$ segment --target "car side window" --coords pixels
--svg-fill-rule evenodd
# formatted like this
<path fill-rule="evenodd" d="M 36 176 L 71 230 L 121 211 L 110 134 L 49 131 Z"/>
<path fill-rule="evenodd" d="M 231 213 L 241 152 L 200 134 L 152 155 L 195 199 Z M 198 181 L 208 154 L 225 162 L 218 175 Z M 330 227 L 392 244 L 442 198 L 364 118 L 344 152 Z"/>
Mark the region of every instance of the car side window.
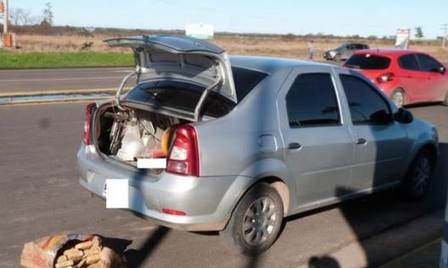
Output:
<path fill-rule="evenodd" d="M 307 74 L 301 74 L 297 76 L 286 96 L 286 102 L 289 124 L 290 128 L 307 127 L 330 126 L 340 124 L 340 115 L 334 85 L 330 73 L 309 73 Z"/>
<path fill-rule="evenodd" d="M 360 78 L 350 75 L 339 75 L 348 101 L 353 124 L 356 125 L 364 124 L 379 125 L 387 124 L 393 121 L 389 104 L 387 102 L 380 94 L 378 90 Z"/>
<path fill-rule="evenodd" d="M 420 64 L 421 71 L 429 72 L 433 72 L 439 70 L 442 66 L 438 61 L 431 57 L 427 55 L 423 54 L 417 54 L 418 60 Z"/>
<path fill-rule="evenodd" d="M 415 54 L 409 54 L 407 55 L 401 56 L 398 60 L 398 62 L 399 66 L 403 69 L 416 71 L 420 70 L 419 65 L 415 56 Z"/>

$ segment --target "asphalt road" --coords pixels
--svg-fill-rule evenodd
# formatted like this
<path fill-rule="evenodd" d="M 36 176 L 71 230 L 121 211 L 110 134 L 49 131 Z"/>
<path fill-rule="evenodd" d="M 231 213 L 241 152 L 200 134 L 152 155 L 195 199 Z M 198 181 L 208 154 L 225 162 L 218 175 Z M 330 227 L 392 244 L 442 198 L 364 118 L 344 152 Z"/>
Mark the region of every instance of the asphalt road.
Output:
<path fill-rule="evenodd" d="M 127 246 L 125 254 L 135 267 L 296 267 L 313 257 L 340 248 L 354 240 L 370 237 L 381 231 L 407 222 L 443 206 L 445 202 L 448 172 L 448 108 L 435 105 L 410 109 L 413 113 L 436 124 L 440 132 L 442 154 L 429 195 L 421 202 L 411 202 L 402 200 L 392 191 L 378 194 L 289 219 L 277 242 L 266 254 L 253 258 L 238 256 L 229 251 L 216 233 L 196 233 L 177 231 L 159 227 L 126 211 L 105 208 L 105 203 L 97 198 L 93 198 L 77 184 L 75 155 L 81 139 L 83 104 L 65 104 L 17 106 L 0 106 L 0 216 L 0 267 L 18 267 L 20 252 L 25 242 L 44 236 L 67 230 L 82 233 L 97 233 L 112 239 L 113 244 Z M 364 253 L 369 258 L 374 254 L 368 250 Z"/>
<path fill-rule="evenodd" d="M 0 70 L 0 93 L 11 92 L 28 92 L 70 90 L 89 89 L 117 88 L 125 74 L 131 72 L 131 68 L 77 68 L 72 69 L 40 69 L 18 70 Z"/>

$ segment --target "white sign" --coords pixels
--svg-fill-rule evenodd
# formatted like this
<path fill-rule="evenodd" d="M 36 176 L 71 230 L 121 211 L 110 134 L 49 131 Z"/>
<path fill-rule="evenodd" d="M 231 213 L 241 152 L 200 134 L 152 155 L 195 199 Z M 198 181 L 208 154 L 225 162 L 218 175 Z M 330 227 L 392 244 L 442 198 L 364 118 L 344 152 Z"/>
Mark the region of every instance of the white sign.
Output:
<path fill-rule="evenodd" d="M 401 28 L 397 30 L 395 46 L 396 48 L 407 49 L 409 45 L 410 36 L 411 32 L 410 29 Z"/>
<path fill-rule="evenodd" d="M 185 28 L 185 32 L 186 36 L 192 37 L 200 39 L 213 39 L 214 35 L 214 26 L 211 24 L 205 24 L 199 23 L 201 24 L 187 24 Z"/>

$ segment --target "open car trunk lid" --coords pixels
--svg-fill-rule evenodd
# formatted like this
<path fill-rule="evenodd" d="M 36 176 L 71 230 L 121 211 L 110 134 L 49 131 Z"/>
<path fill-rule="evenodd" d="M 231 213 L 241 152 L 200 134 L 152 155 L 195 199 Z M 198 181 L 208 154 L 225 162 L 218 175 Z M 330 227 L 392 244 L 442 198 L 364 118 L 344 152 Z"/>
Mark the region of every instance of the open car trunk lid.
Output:
<path fill-rule="evenodd" d="M 128 47 L 132 49 L 134 53 L 136 70 L 139 76 L 139 80 L 166 79 L 174 79 L 199 83 L 237 104 L 237 97 L 230 64 L 228 57 L 224 50 L 220 47 L 202 40 L 195 39 L 187 37 L 158 35 L 145 35 L 139 36 L 109 39 L 104 41 L 111 47 Z"/>

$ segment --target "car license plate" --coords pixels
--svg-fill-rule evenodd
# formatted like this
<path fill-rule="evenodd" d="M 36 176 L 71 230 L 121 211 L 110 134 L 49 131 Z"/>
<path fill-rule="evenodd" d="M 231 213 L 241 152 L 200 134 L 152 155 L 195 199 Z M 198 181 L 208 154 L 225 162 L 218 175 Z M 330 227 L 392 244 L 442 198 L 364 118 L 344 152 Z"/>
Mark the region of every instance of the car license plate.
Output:
<path fill-rule="evenodd" d="M 129 208 L 129 183 L 127 179 L 106 179 L 104 189 L 104 194 L 106 198 L 106 208 Z"/>

